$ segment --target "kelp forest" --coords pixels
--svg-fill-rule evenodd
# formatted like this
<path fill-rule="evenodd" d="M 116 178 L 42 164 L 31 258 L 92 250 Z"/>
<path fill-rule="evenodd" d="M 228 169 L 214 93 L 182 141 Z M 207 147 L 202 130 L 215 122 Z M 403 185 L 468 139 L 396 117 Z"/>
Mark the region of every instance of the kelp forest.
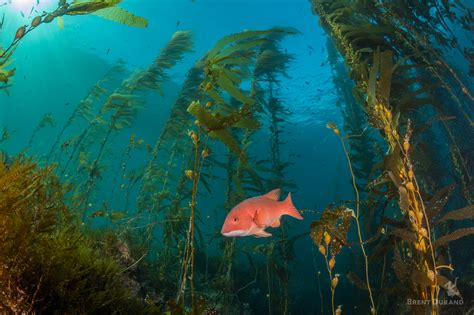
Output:
<path fill-rule="evenodd" d="M 287 131 L 296 128 L 292 99 L 288 95 L 299 55 L 286 45 L 287 41 L 303 39 L 303 33 L 290 22 L 256 30 L 243 25 L 204 48 L 195 30 L 179 30 L 166 35 L 167 41 L 143 67 L 118 58 L 76 103 L 69 104 L 66 115 L 43 110 L 41 99 L 33 106 L 43 115 L 36 125 L 24 125 L 30 138 L 20 139 L 1 116 L 15 88 L 23 82 L 17 74 L 23 63 L 16 53 L 48 23 L 66 29 L 70 20 L 85 21 L 104 19 L 133 33 L 155 22 L 139 15 L 122 0 L 55 0 L 52 11 L 30 12 L 27 25 L 18 24 L 13 34 L 0 29 L 0 282 L 0 314 L 444 314 L 474 314 L 473 209 L 474 198 L 473 85 L 474 65 L 474 5 L 468 1 L 428 0 L 424 1 L 308 0 L 299 5 L 312 14 L 311 29 L 325 33 L 321 48 L 329 82 L 334 101 L 323 105 L 338 112 L 338 118 L 319 116 L 324 134 L 336 147 L 316 147 L 342 162 L 343 171 L 334 170 L 328 184 L 338 178 L 349 188 L 349 196 L 336 194 L 331 203 L 301 208 L 298 201 L 299 179 L 291 175 L 292 168 L 303 162 L 306 174 L 320 172 L 318 161 L 304 161 L 287 153 L 293 150 Z M 284 216 L 279 227 L 270 229 L 272 237 L 225 237 L 220 233 L 224 218 L 239 202 L 278 189 L 291 194 L 304 219 L 301 223 Z M 144 136 L 140 121 L 150 108 L 159 108 L 163 119 L 148 127 L 152 136 Z M 324 192 L 329 186 L 310 186 L 311 190 Z M 183 72 L 183 80 L 176 82 L 175 71 Z M 177 90 L 168 96 L 169 84 L 175 84 Z M 189 1 L 185 5 L 199 5 L 200 0 Z"/>

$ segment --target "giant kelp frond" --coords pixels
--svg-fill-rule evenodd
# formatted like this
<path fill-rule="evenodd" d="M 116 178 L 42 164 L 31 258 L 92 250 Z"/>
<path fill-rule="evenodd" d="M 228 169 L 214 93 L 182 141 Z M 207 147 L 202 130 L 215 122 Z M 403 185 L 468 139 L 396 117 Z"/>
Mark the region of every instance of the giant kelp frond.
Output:
<path fill-rule="evenodd" d="M 134 27 L 148 27 L 148 21 L 145 17 L 136 16 L 132 13 L 120 7 L 115 6 L 108 8 L 99 10 L 93 13 L 95 15 L 105 19 L 110 20 L 114 22 Z"/>
<path fill-rule="evenodd" d="M 215 108 L 205 107 L 204 104 L 196 103 L 191 104 L 188 111 L 197 117 L 199 123 L 209 135 L 225 144 L 245 162 L 246 158 L 235 137 L 227 129 L 233 127 L 248 129 L 256 128 L 257 124 L 252 117 L 256 100 L 252 91 L 246 91 L 241 87 L 244 81 L 250 78 L 250 73 L 249 67 L 254 66 L 257 50 L 265 43 L 269 41 L 265 36 L 274 33 L 292 34 L 294 31 L 281 28 L 275 28 L 270 30 L 258 31 L 246 31 L 227 36 L 218 41 L 215 45 L 202 60 L 205 74 L 205 78 L 200 87 L 204 94 L 212 99 L 216 104 Z M 232 99 L 236 101 L 237 107 L 231 103 Z"/>
<path fill-rule="evenodd" d="M 262 44 L 255 63 L 254 76 L 260 80 L 276 81 L 279 75 L 288 78 L 288 68 L 290 63 L 294 60 L 294 56 L 281 48 L 281 41 L 288 35 L 293 35 L 298 34 L 296 30 L 290 31 L 286 32 L 281 32 L 271 33 L 266 36 L 268 40 L 266 43 Z"/>
<path fill-rule="evenodd" d="M 136 96 L 130 95 L 125 94 L 113 93 L 107 100 L 102 109 L 103 114 L 104 113 L 109 111 L 113 111 L 111 119 L 111 128 L 116 130 L 125 128 L 126 127 L 130 127 L 135 119 L 139 109 L 142 107 Z"/>
<path fill-rule="evenodd" d="M 123 0 L 91 0 L 93 1 L 85 0 L 74 0 L 70 6 L 66 6 L 66 15 L 77 15 L 92 14 L 117 23 L 124 24 L 128 26 L 139 27 L 147 27 L 148 23 L 147 19 L 142 17 L 136 16 L 130 12 L 118 6 Z"/>
<path fill-rule="evenodd" d="M 71 5 L 67 9 L 67 15 L 80 15 L 93 13 L 99 10 L 112 7 L 122 2 L 124 0 L 99 0 L 95 1 L 85 0 L 73 0 Z"/>
<path fill-rule="evenodd" d="M 233 34 L 226 36 L 219 40 L 216 44 L 208 53 L 206 57 L 207 61 L 213 60 L 216 62 L 242 52 L 247 51 L 267 41 L 265 36 L 273 33 L 294 34 L 297 32 L 293 29 L 275 28 L 274 29 L 257 31 L 251 31 L 251 30 Z"/>
<path fill-rule="evenodd" d="M 8 52 L 2 49 L 1 45 L 0 47 L 0 89 L 5 89 L 9 86 L 9 82 L 10 78 L 14 76 L 15 72 L 15 69 L 7 69 L 7 67 L 11 64 L 12 60 L 12 55 L 14 51 L 14 49 L 13 49 Z"/>
<path fill-rule="evenodd" d="M 162 72 L 159 73 L 162 78 L 166 75 L 163 72 L 164 70 L 169 69 L 176 65 L 183 57 L 185 53 L 192 51 L 193 47 L 192 35 L 191 31 L 176 31 L 172 36 L 170 40 L 167 44 L 161 51 L 158 57 L 155 62 L 157 70 Z"/>
<path fill-rule="evenodd" d="M 52 127 L 56 125 L 56 120 L 52 113 L 47 113 L 45 114 L 44 114 L 35 128 L 30 139 L 26 148 L 25 147 L 25 151 L 31 147 L 38 132 L 44 128 L 49 126 Z"/>
<path fill-rule="evenodd" d="M 41 119 L 38 125 L 38 128 L 43 128 L 47 126 L 54 126 L 56 123 L 56 121 L 52 113 L 46 113 Z"/>
<path fill-rule="evenodd" d="M 265 49 L 258 55 L 256 63 L 256 67 L 255 76 L 263 76 L 272 74 L 277 75 L 282 75 L 286 77 L 289 75 L 287 74 L 288 68 L 288 64 L 295 58 L 290 55 L 283 53 L 279 50 L 265 47 Z"/>
<path fill-rule="evenodd" d="M 154 62 L 146 69 L 142 71 L 138 71 L 128 80 L 123 84 L 130 94 L 135 90 L 139 90 L 150 89 L 159 90 L 161 89 L 161 85 L 168 77 L 166 72 L 176 65 L 179 61 L 183 59 L 185 53 L 192 51 L 193 45 L 192 36 L 190 31 L 179 31 L 174 33 L 167 45 L 162 49 Z"/>

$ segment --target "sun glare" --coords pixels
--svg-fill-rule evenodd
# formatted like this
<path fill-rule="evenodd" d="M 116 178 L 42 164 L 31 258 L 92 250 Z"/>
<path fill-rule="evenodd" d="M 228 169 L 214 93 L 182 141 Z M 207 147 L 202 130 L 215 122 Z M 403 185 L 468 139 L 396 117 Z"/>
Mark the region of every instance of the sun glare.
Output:
<path fill-rule="evenodd" d="M 44 9 L 50 5 L 52 0 L 11 0 L 11 6 L 14 10 L 22 12 L 25 14 L 31 13 L 29 12 L 32 11 L 32 8 L 36 9 L 36 11 L 40 12 Z"/>
<path fill-rule="evenodd" d="M 30 9 L 36 5 L 36 0 L 12 0 L 11 3 L 12 8 L 18 11 L 22 11 L 22 12 L 26 11 Z"/>

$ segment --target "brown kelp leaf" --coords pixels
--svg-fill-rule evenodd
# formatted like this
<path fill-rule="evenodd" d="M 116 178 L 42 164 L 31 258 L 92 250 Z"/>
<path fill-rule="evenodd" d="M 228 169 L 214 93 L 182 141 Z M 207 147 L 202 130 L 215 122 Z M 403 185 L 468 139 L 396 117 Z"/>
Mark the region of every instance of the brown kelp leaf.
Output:
<path fill-rule="evenodd" d="M 196 117 L 199 121 L 200 125 L 205 126 L 207 129 L 212 130 L 222 129 L 223 127 L 219 120 L 202 106 L 201 106 L 199 102 L 192 102 L 187 109 L 187 111 Z"/>
<path fill-rule="evenodd" d="M 443 236 L 437 239 L 434 243 L 434 247 L 437 247 L 445 245 L 452 241 L 462 238 L 462 237 L 474 234 L 474 227 L 471 227 L 467 228 L 461 228 L 449 234 Z"/>
<path fill-rule="evenodd" d="M 411 243 L 415 242 L 417 238 L 415 233 L 406 229 L 403 229 L 395 228 L 391 230 L 390 234 L 402 239 L 406 241 Z"/>
<path fill-rule="evenodd" d="M 449 198 L 454 191 L 455 187 L 454 183 L 436 192 L 430 199 L 427 203 L 426 206 L 426 211 L 427 215 L 431 222 L 433 221 L 433 218 L 437 216 L 445 206 L 448 201 Z"/>
<path fill-rule="evenodd" d="M 64 19 L 60 16 L 59 16 L 55 19 L 57 20 L 57 24 L 60 29 L 64 29 Z"/>
<path fill-rule="evenodd" d="M 328 246 L 330 249 L 332 256 L 337 256 L 345 245 L 347 247 L 347 234 L 354 215 L 352 210 L 344 206 L 341 206 L 333 208 L 326 208 L 323 212 L 320 219 L 312 222 L 311 227 L 311 237 L 316 246 L 319 246 L 323 235 L 325 231 L 330 237 L 330 242 Z"/>
<path fill-rule="evenodd" d="M 391 225 L 397 227 L 402 228 L 402 229 L 406 227 L 406 225 L 405 221 L 401 220 L 395 220 L 391 218 L 384 216 L 381 219 L 381 224 L 384 225 Z"/>
<path fill-rule="evenodd" d="M 392 180 L 396 187 L 400 187 L 402 183 L 401 179 L 398 175 L 400 172 L 401 163 L 400 152 L 399 150 L 395 150 L 384 158 L 384 169 L 388 171 L 388 175 Z"/>
<path fill-rule="evenodd" d="M 365 282 L 361 280 L 359 276 L 355 273 L 351 271 L 349 271 L 346 275 L 347 279 L 356 287 L 359 289 L 363 290 L 367 290 L 367 286 Z"/>
<path fill-rule="evenodd" d="M 230 131 L 223 129 L 221 130 L 215 130 L 211 131 L 208 133 L 211 137 L 220 141 L 223 143 L 230 149 L 235 153 L 237 154 L 238 158 L 244 162 L 246 162 L 246 157 L 245 153 L 241 148 L 239 143 L 234 137 L 231 133 Z"/>
<path fill-rule="evenodd" d="M 225 105 L 226 103 L 225 101 L 216 90 L 212 89 L 212 90 L 207 91 L 207 94 L 218 104 Z"/>
<path fill-rule="evenodd" d="M 409 200 L 407 191 L 405 187 L 401 186 L 399 186 L 399 206 L 403 213 L 405 213 L 409 211 Z"/>
<path fill-rule="evenodd" d="M 259 122 L 254 119 L 250 117 L 243 117 L 236 123 L 231 126 L 237 128 L 250 129 L 258 129 L 260 125 L 259 126 Z"/>
<path fill-rule="evenodd" d="M 323 226 L 321 222 L 319 221 L 313 221 L 311 224 L 311 229 L 310 236 L 317 248 L 321 243 L 321 241 L 323 233 Z"/>
<path fill-rule="evenodd" d="M 469 206 L 467 207 L 466 207 L 450 211 L 442 217 L 440 219 L 436 220 L 435 224 L 437 224 L 450 220 L 459 220 L 470 219 L 474 219 L 474 206 Z"/>
<path fill-rule="evenodd" d="M 394 248 L 394 260 L 392 264 L 395 274 L 399 280 L 399 281 L 403 282 L 407 279 L 408 275 L 408 269 L 406 265 L 401 256 L 398 248 Z"/>
<path fill-rule="evenodd" d="M 68 7 L 66 14 L 69 15 L 81 15 L 93 13 L 99 10 L 111 7 L 121 2 L 123 0 L 101 0 L 103 1 L 99 1 L 81 2 L 77 1 Z"/>
<path fill-rule="evenodd" d="M 2 90 L 8 94 L 8 90 L 7 89 L 9 86 L 9 79 L 15 75 L 15 69 L 5 69 L 12 63 L 12 59 L 11 57 L 17 46 L 15 45 L 9 52 L 5 53 L 5 52 L 0 46 L 0 55 L 4 54 L 0 58 L 0 90 Z"/>
<path fill-rule="evenodd" d="M 192 35 L 191 31 L 176 31 L 171 38 L 167 44 L 160 52 L 159 56 L 155 61 L 154 66 L 156 66 L 157 70 L 160 69 L 159 74 L 162 77 L 164 77 L 163 72 L 164 69 L 169 69 L 175 66 L 179 61 L 183 59 L 185 53 L 192 51 L 193 47 L 193 42 Z"/>
<path fill-rule="evenodd" d="M 392 60 L 393 56 L 393 52 L 390 50 L 379 53 L 380 59 L 380 77 L 378 81 L 378 85 L 377 94 L 382 98 L 384 102 L 388 102 L 390 98 L 391 81 L 393 68 L 393 62 Z"/>
<path fill-rule="evenodd" d="M 234 98 L 244 104 L 253 105 L 256 101 L 250 97 L 246 95 L 238 88 L 233 84 L 229 77 L 225 76 L 226 75 L 221 75 L 217 80 L 217 84 Z"/>
<path fill-rule="evenodd" d="M 129 26 L 136 27 L 148 27 L 148 20 L 143 17 L 136 16 L 130 12 L 122 8 L 114 6 L 109 8 L 99 10 L 93 13 L 94 15 L 122 24 Z"/>
<path fill-rule="evenodd" d="M 296 34 L 296 31 L 291 29 L 275 28 L 274 29 L 259 31 L 245 31 L 238 33 L 232 34 L 224 37 L 218 41 L 214 47 L 208 54 L 206 59 L 210 59 L 215 57 L 221 54 L 222 50 L 228 45 L 232 43 L 250 39 L 250 38 L 254 38 L 259 36 L 266 35 L 274 33 L 281 33 Z M 225 53 L 230 54 L 241 48 L 237 45 L 234 49 L 227 49 Z"/>
<path fill-rule="evenodd" d="M 427 273 L 416 269 L 413 269 L 410 276 L 411 280 L 415 283 L 424 286 L 430 286 L 434 284 L 434 283 L 427 275 Z"/>

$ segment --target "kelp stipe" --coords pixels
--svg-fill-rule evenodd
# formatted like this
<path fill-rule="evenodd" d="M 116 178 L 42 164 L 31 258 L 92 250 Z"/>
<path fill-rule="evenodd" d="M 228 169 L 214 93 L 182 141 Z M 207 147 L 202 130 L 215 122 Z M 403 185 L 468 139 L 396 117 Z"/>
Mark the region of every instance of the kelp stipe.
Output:
<path fill-rule="evenodd" d="M 56 120 L 53 115 L 52 113 L 47 113 L 45 114 L 44 114 L 35 128 L 25 149 L 24 150 L 25 152 L 29 150 L 33 143 L 39 131 L 44 128 L 49 126 L 50 127 L 54 127 L 56 124 Z"/>
<path fill-rule="evenodd" d="M 359 243 L 363 257 L 364 261 L 366 286 L 369 293 L 370 305 L 371 303 L 370 312 L 372 314 L 376 314 L 377 310 L 375 304 L 370 283 L 370 278 L 368 256 L 364 244 L 365 242 L 362 235 L 360 219 L 360 206 L 361 202 L 359 190 L 357 186 L 356 179 L 351 160 L 348 151 L 346 147 L 345 140 L 341 135 L 340 131 L 337 126 L 332 123 L 328 123 L 327 127 L 332 130 L 337 137 L 339 137 L 345 155 L 347 159 L 348 165 L 350 171 L 355 198 L 355 214 L 353 215 L 356 223 L 357 232 Z M 333 314 L 334 312 L 334 304 L 333 306 Z"/>

